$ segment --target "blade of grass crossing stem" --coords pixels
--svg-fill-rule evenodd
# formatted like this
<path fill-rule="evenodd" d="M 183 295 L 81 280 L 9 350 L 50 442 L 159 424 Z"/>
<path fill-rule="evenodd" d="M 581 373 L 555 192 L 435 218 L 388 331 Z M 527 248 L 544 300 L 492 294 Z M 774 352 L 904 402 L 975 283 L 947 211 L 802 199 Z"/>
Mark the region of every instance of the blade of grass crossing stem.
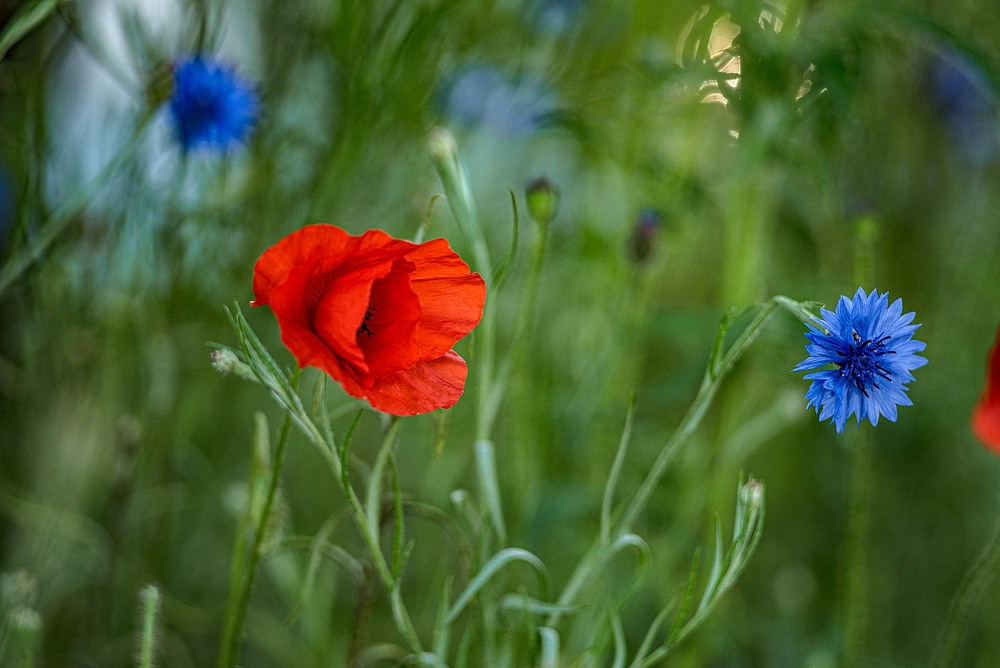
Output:
<path fill-rule="evenodd" d="M 505 567 L 510 564 L 519 561 L 525 562 L 533 568 L 537 575 L 543 591 L 543 598 L 548 598 L 548 576 L 544 565 L 538 557 L 524 549 L 518 548 L 505 548 L 494 555 L 473 578 L 453 605 L 445 619 L 446 624 L 452 623 L 481 589 Z"/>

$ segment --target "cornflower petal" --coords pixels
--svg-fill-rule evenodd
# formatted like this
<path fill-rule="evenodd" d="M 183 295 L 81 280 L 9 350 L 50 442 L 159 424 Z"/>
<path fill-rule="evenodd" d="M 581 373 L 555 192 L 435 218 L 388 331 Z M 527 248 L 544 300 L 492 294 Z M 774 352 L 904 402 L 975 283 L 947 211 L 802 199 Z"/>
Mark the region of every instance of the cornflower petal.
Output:
<path fill-rule="evenodd" d="M 898 414 L 897 405 L 913 405 L 906 393 L 906 383 L 914 380 L 911 371 L 927 363 L 926 359 L 915 354 L 924 350 L 926 344 L 912 339 L 913 332 L 920 326 L 911 324 L 916 314 L 902 312 L 902 301 L 898 298 L 890 304 L 887 293 L 880 294 L 874 290 L 867 294 L 860 287 L 853 297 L 841 296 L 834 311 L 821 309 L 820 316 L 807 325 L 807 358 L 794 367 L 793 371 L 810 371 L 803 378 L 812 381 L 806 393 L 807 407 L 815 409 L 821 421 L 832 420 L 838 433 L 842 432 L 849 417 L 854 415 L 858 424 L 865 418 L 874 426 L 882 416 L 894 422 Z"/>

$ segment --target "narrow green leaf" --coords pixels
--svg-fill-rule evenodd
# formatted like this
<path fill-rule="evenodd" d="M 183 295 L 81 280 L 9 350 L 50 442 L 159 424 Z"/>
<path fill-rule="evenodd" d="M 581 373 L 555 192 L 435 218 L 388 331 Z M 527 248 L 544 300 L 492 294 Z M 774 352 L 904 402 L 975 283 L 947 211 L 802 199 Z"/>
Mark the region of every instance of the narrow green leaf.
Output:
<path fill-rule="evenodd" d="M 542 588 L 544 597 L 548 598 L 548 581 L 545 566 L 537 556 L 521 548 L 506 548 L 495 554 L 483 567 L 470 582 L 454 604 L 445 619 L 446 624 L 451 624 L 481 589 L 507 565 L 519 561 L 525 562 L 535 570 Z"/>
<path fill-rule="evenodd" d="M 452 579 L 449 577 L 444 580 L 439 600 L 439 604 L 432 644 L 432 649 L 435 654 L 443 660 L 447 659 L 451 628 L 451 624 L 445 623 L 445 619 L 449 605 L 452 583 Z"/>
<path fill-rule="evenodd" d="M 694 556 L 688 578 L 684 596 L 679 607 L 673 624 L 666 643 L 667 646 L 671 645 L 686 623 L 692 606 L 697 585 L 700 557 L 700 550 L 696 550 Z"/>
<path fill-rule="evenodd" d="M 368 529 L 371 533 L 372 543 L 378 546 L 380 535 L 382 500 L 382 486 L 386 464 L 391 456 L 391 451 L 400 423 L 398 419 L 394 418 L 382 442 L 377 455 L 369 478 L 366 499 L 366 513 Z"/>
<path fill-rule="evenodd" d="M 513 190 L 509 189 L 509 194 L 511 202 L 513 227 L 511 245 L 507 253 L 500 261 L 494 269 L 494 289 L 499 289 L 503 285 L 508 272 L 516 257 L 519 241 L 519 214 L 517 205 L 516 196 Z"/>
<path fill-rule="evenodd" d="M 714 379 L 718 377 L 725 347 L 725 343 L 726 337 L 734 319 L 738 313 L 737 309 L 732 309 L 723 316 L 720 321 L 709 357 L 708 367 L 710 377 Z"/>
<path fill-rule="evenodd" d="M 630 440 L 633 426 L 636 402 L 636 396 L 634 392 L 630 395 L 625 422 L 616 453 L 604 490 L 600 516 L 600 533 L 602 542 L 606 544 L 610 541 L 611 521 L 611 508 L 617 483 L 624 461 Z"/>
<path fill-rule="evenodd" d="M 820 309 L 823 305 L 822 302 L 812 301 L 800 302 L 781 295 L 773 296 L 773 301 L 800 320 L 804 323 L 809 324 L 814 324 Z"/>
<path fill-rule="evenodd" d="M 656 637 L 670 615 L 674 596 L 671 600 L 658 614 L 651 624 L 642 641 L 629 668 L 637 668 L 642 662 L 649 652 Z"/>
<path fill-rule="evenodd" d="M 393 547 L 392 560 L 393 576 L 397 581 L 401 576 L 405 560 L 403 552 L 404 532 L 404 517 L 401 491 L 395 457 L 390 452 L 390 469 L 393 494 L 393 514 L 394 518 L 393 531 Z"/>
<path fill-rule="evenodd" d="M 417 244 L 422 243 L 428 229 L 435 208 L 438 201 L 444 198 L 444 195 L 440 194 L 435 194 L 430 200 L 425 214 L 412 241 Z"/>
<path fill-rule="evenodd" d="M 351 443 L 357 426 L 364 412 L 363 408 L 357 411 L 345 436 L 343 444 L 340 451 L 340 455 L 342 478 L 342 483 L 345 488 L 349 487 L 348 472 L 348 458 L 349 448 Z"/>
<path fill-rule="evenodd" d="M 586 606 L 562 606 L 555 604 L 548 603 L 520 594 L 508 594 L 501 597 L 498 603 L 498 608 L 507 611 L 515 611 L 524 612 L 541 615 L 546 615 L 555 613 L 564 614 L 575 614 L 584 610 Z"/>
<path fill-rule="evenodd" d="M 610 615 L 612 634 L 614 649 L 614 656 L 612 664 L 612 668 L 624 668 L 627 654 L 627 647 L 623 628 L 620 615 L 617 611 L 613 611 Z"/>
<path fill-rule="evenodd" d="M 68 0 L 32 0 L 21 5 L 15 14 L 8 22 L 0 36 L 0 61 L 5 57 L 10 48 L 48 18 L 61 5 Z"/>
<path fill-rule="evenodd" d="M 549 627 L 541 627 L 538 631 L 540 640 L 541 648 L 539 663 L 539 668 L 558 668 L 560 641 L 558 632 L 554 629 Z"/>
<path fill-rule="evenodd" d="M 496 469 L 494 447 L 492 442 L 486 439 L 477 441 L 475 445 L 475 459 L 485 504 L 498 539 L 503 544 L 506 540 L 506 531 L 500 496 Z"/>
<path fill-rule="evenodd" d="M 704 609 L 714 596 L 719 587 L 723 573 L 723 547 L 721 523 L 717 514 L 715 520 L 715 543 L 713 563 L 698 610 Z"/>

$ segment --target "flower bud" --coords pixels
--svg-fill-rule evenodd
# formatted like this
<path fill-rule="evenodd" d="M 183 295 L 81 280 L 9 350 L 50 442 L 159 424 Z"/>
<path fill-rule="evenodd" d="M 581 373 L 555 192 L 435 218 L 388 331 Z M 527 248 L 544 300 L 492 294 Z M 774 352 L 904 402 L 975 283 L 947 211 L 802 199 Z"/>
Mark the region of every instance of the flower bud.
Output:
<path fill-rule="evenodd" d="M 558 213 L 559 201 L 559 190 L 547 177 L 539 177 L 530 182 L 526 189 L 525 197 L 528 211 L 533 220 L 542 225 L 547 225 L 552 222 Z"/>
<path fill-rule="evenodd" d="M 211 364 L 216 371 L 223 375 L 235 375 L 245 380 L 249 380 L 256 381 L 257 379 L 252 370 L 248 365 L 241 361 L 237 355 L 231 350 L 227 348 L 222 348 L 211 351 Z"/>
<path fill-rule="evenodd" d="M 751 478 L 740 488 L 740 494 L 742 502 L 748 506 L 752 511 L 756 511 L 761 505 L 764 499 L 764 491 L 763 484 L 755 479 Z"/>
<path fill-rule="evenodd" d="M 446 128 L 436 127 L 431 129 L 428 135 L 427 144 L 430 154 L 435 160 L 442 161 L 453 160 L 457 151 L 455 139 Z"/>
<path fill-rule="evenodd" d="M 634 225 L 629 241 L 628 249 L 631 257 L 638 265 L 644 263 L 651 257 L 662 220 L 661 214 L 657 210 L 650 208 L 644 208 L 639 214 Z"/>

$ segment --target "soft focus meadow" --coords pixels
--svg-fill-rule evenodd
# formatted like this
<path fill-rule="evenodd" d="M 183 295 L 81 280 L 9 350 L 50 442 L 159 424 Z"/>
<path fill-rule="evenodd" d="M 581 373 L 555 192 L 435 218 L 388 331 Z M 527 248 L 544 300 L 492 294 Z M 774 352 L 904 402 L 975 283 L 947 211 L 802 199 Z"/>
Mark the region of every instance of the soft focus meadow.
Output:
<path fill-rule="evenodd" d="M 775 0 L 398 0 L 269 2 L 208 0 L 0 0 L 0 666 L 992 666 L 1000 662 L 1000 359 L 987 363 L 1000 318 L 1000 50 L 1000 14 L 985 0 Z M 349 239 L 374 229 L 413 243 L 445 238 L 468 270 L 438 243 L 413 247 L 372 232 L 392 257 Z M 426 371 L 416 389 L 390 387 L 390 365 Z M 443 328 L 432 346 L 415 313 Z M 404 325 L 419 339 L 379 342 Z"/>

